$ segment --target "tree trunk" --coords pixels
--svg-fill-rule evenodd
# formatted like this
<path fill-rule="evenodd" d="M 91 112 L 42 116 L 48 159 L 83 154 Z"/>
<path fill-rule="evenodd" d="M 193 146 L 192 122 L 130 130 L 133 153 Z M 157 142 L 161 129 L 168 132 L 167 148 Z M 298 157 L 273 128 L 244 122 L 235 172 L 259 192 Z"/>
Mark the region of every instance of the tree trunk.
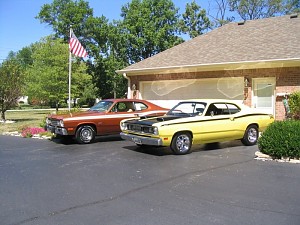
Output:
<path fill-rule="evenodd" d="M 5 110 L 1 110 L 1 118 L 4 122 L 6 120 L 5 117 Z"/>
<path fill-rule="evenodd" d="M 56 102 L 56 112 L 58 112 L 59 102 Z"/>

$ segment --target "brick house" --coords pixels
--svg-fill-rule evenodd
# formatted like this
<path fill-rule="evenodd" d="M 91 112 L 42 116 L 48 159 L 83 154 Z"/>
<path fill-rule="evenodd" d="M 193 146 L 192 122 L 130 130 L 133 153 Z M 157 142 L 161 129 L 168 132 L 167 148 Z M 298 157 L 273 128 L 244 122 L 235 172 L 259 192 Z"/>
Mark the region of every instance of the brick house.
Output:
<path fill-rule="evenodd" d="M 258 108 L 275 115 L 277 120 L 285 119 L 285 108 L 282 100 L 295 91 L 300 91 L 300 16 L 296 14 L 286 16 L 254 20 L 237 23 L 230 23 L 205 34 L 185 42 L 135 64 L 129 66 L 116 72 L 128 79 L 128 98 L 136 98 L 149 100 L 159 105 L 171 107 L 179 100 L 201 98 L 221 98 L 237 100 L 251 107 Z"/>

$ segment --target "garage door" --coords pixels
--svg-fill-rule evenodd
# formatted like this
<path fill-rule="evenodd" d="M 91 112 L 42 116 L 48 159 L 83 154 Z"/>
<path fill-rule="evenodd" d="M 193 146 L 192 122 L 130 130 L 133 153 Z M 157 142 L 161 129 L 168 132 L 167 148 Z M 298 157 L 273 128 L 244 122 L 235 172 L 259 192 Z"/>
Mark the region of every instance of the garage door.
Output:
<path fill-rule="evenodd" d="M 173 80 L 149 81 L 140 82 L 140 93 L 142 99 L 151 100 L 173 100 L 196 99 L 200 98 L 217 99 L 222 99 L 243 100 L 244 94 L 244 77 L 235 77 L 233 78 L 222 78 L 200 79 Z"/>

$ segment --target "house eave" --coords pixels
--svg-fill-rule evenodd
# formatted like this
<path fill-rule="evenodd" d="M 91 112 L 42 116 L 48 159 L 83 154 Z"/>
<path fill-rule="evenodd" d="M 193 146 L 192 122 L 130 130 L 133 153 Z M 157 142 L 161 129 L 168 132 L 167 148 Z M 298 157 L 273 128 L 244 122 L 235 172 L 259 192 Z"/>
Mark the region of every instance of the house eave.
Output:
<path fill-rule="evenodd" d="M 248 61 L 235 62 L 215 63 L 209 64 L 189 65 L 175 66 L 165 67 L 145 68 L 141 69 L 117 70 L 116 72 L 119 74 L 125 74 L 128 76 L 138 75 L 157 74 L 181 73 L 187 72 L 214 71 L 233 70 L 254 69 L 286 67 L 300 67 L 300 58 L 291 58 L 289 59 L 274 59 L 270 60 Z"/>

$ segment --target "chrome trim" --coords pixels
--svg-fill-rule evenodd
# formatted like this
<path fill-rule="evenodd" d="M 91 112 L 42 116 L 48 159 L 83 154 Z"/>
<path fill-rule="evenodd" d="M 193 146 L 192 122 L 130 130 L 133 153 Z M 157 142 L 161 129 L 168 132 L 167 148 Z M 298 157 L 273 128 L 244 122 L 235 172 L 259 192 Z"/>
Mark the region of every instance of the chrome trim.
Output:
<path fill-rule="evenodd" d="M 138 144 L 147 145 L 158 146 L 162 146 L 162 139 L 158 138 L 145 137 L 131 134 L 129 134 L 121 132 L 120 135 L 122 139 L 127 140 L 134 142 L 133 139 L 135 138 L 140 140 L 140 143 Z"/>
<path fill-rule="evenodd" d="M 68 133 L 66 129 L 64 128 L 56 127 L 51 125 L 47 125 L 46 127 L 48 132 L 54 133 L 55 134 L 64 135 L 68 135 Z"/>

